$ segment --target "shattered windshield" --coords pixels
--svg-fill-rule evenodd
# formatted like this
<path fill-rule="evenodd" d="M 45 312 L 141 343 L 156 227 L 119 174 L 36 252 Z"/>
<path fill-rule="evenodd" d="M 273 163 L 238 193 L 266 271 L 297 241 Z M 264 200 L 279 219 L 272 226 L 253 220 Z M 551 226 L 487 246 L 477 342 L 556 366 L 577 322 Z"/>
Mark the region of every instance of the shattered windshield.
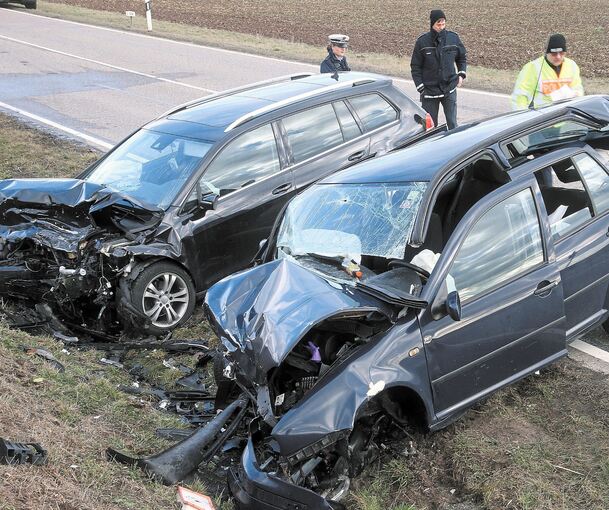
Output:
<path fill-rule="evenodd" d="M 108 187 L 132 197 L 139 201 L 165 209 L 169 206 L 181 188 L 200 165 L 201 161 L 212 145 L 211 143 L 186 138 L 166 133 L 144 130 L 140 130 L 118 147 L 87 176 L 85 180 Z"/>
<path fill-rule="evenodd" d="M 310 257 L 338 262 L 360 264 L 363 256 L 374 256 L 389 259 L 402 259 L 427 183 L 423 182 L 404 183 L 328 184 L 315 186 L 298 196 L 289 204 L 279 231 L 277 243 L 279 257 L 289 256 L 296 259 Z"/>

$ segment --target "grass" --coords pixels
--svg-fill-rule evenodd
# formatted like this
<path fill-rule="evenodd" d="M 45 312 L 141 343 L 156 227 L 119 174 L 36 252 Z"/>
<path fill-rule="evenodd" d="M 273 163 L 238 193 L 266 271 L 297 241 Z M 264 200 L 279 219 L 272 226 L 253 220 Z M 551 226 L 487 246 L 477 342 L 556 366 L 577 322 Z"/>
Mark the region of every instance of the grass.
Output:
<path fill-rule="evenodd" d="M 570 360 L 566 360 L 495 395 L 468 412 L 465 417 L 439 433 L 414 435 L 414 440 L 389 447 L 381 461 L 369 466 L 362 476 L 353 480 L 348 503 L 350 510 L 486 510 L 504 509 L 523 510 L 606 510 L 609 499 L 609 388 L 607 375 L 592 372 Z M 153 384 L 170 388 L 183 373 L 162 366 L 168 355 L 161 351 L 131 351 L 124 360 L 127 371 L 98 363 L 106 353 L 95 350 L 76 351 L 52 339 L 9 329 L 0 321 L 0 429 L 2 437 L 14 440 L 40 442 L 49 452 L 48 467 L 0 467 L 0 490 L 3 509 L 46 508 L 106 510 L 176 508 L 175 489 L 149 481 L 141 472 L 104 460 L 107 445 L 144 455 L 166 447 L 168 443 L 153 434 L 157 427 L 183 427 L 177 416 L 157 410 L 152 399 L 127 395 L 116 388 L 121 384 L 131 384 L 134 378 L 126 372 L 138 364 L 147 370 L 146 378 Z M 85 147 L 40 132 L 0 114 L 0 176 L 71 176 L 98 156 Z M 211 332 L 199 314 L 175 334 L 180 338 L 211 338 Z M 23 345 L 47 348 L 67 369 L 61 374 L 44 359 L 24 353 Z M 193 356 L 172 355 L 175 362 L 194 367 Z M 608 344 L 608 336 L 600 329 L 593 332 L 596 344 Z M 214 494 L 212 484 L 196 482 L 192 489 Z M 221 509 L 231 509 L 231 503 L 216 500 Z"/>
<path fill-rule="evenodd" d="M 231 31 L 163 20 L 155 18 L 153 35 L 178 40 L 278 58 L 319 65 L 324 50 L 320 46 L 248 33 L 236 33 Z M 37 14 L 140 33 L 148 33 L 144 16 L 139 15 L 134 18 L 132 27 L 123 12 L 100 11 L 79 6 L 39 1 Z M 364 71 L 376 72 L 410 79 L 409 61 L 404 55 L 361 51 L 351 51 L 349 57 L 352 68 Z M 478 65 L 469 65 L 466 87 L 502 93 L 510 93 L 517 74 L 517 70 L 496 69 Z M 590 94 L 608 92 L 607 79 L 589 77 L 584 80 L 586 92 Z"/>

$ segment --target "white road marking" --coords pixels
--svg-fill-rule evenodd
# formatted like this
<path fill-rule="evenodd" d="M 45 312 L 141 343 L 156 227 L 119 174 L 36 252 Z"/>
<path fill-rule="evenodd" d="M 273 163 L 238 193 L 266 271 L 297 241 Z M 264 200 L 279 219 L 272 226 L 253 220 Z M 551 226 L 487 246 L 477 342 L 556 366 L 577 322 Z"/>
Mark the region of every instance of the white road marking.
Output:
<path fill-rule="evenodd" d="M 43 17 L 49 20 L 77 25 L 131 36 L 151 39 L 196 48 L 202 48 L 213 51 L 224 53 L 233 54 L 249 57 L 309 67 L 317 70 L 320 66 L 291 60 L 247 53 L 234 50 L 231 50 L 171 39 L 145 34 L 87 24 L 85 23 L 48 17 L 38 14 L 16 11 L 11 11 L 22 15 L 31 16 Z M 466 88 L 460 88 L 459 93 L 469 93 L 486 96 L 507 99 L 511 95 Z M 414 81 L 395 77 L 392 77 L 394 81 L 414 86 Z"/>
<path fill-rule="evenodd" d="M 97 146 L 107 150 L 113 147 L 113 145 L 104 141 L 86 134 L 37 115 L 1 102 L 0 103 L 0 108 L 2 108 L 24 116 L 36 121 L 67 133 L 73 136 L 84 140 Z"/>
<path fill-rule="evenodd" d="M 609 363 L 609 352 L 592 345 L 580 340 L 576 340 L 572 342 L 571 341 L 570 346 L 576 349 L 594 357 L 607 363 Z"/>
<path fill-rule="evenodd" d="M 85 61 L 110 68 L 121 71 L 134 74 L 145 77 L 164 82 L 211 93 L 217 92 L 214 90 L 201 87 L 174 80 L 169 79 L 123 67 L 69 53 L 17 39 L 2 35 L 0 35 L 0 39 L 2 39 L 32 47 L 72 58 Z"/>

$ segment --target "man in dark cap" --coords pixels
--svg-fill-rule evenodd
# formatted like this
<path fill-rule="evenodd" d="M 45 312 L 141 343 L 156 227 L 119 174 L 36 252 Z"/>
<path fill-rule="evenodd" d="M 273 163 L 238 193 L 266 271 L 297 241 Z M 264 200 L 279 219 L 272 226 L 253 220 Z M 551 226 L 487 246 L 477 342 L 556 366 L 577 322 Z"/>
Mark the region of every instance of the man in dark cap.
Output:
<path fill-rule="evenodd" d="M 437 9 L 430 12 L 430 30 L 419 37 L 416 41 L 411 60 L 411 73 L 416 87 L 421 96 L 422 107 L 429 113 L 437 126 L 439 105 L 442 104 L 447 123 L 448 129 L 454 129 L 457 125 L 457 98 L 456 89 L 461 86 L 466 76 L 466 50 L 458 35 L 454 32 L 446 30 L 446 16 L 442 10 Z"/>
<path fill-rule="evenodd" d="M 349 38 L 348 36 L 341 34 L 333 34 L 328 37 L 329 42 L 327 47 L 328 55 L 320 64 L 320 73 L 335 73 L 339 71 L 350 71 L 345 54 L 348 46 Z"/>
<path fill-rule="evenodd" d="M 536 108 L 550 104 L 555 101 L 584 95 L 579 68 L 574 61 L 566 57 L 567 47 L 566 38 L 561 34 L 554 34 L 549 37 L 545 55 L 527 63 L 520 72 L 516 81 L 511 98 L 511 103 L 514 110 L 530 108 Z"/>

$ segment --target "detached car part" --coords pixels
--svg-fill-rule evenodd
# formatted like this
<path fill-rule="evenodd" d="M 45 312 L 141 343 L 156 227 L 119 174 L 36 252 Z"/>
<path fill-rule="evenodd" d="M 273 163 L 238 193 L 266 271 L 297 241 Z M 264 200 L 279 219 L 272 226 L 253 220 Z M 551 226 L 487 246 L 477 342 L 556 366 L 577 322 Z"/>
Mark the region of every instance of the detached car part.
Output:
<path fill-rule="evenodd" d="M 12 442 L 2 438 L 0 438 L 0 464 L 18 465 L 19 464 L 46 465 L 47 461 L 47 451 L 41 447 L 41 445 L 37 443 L 24 443 Z"/>

